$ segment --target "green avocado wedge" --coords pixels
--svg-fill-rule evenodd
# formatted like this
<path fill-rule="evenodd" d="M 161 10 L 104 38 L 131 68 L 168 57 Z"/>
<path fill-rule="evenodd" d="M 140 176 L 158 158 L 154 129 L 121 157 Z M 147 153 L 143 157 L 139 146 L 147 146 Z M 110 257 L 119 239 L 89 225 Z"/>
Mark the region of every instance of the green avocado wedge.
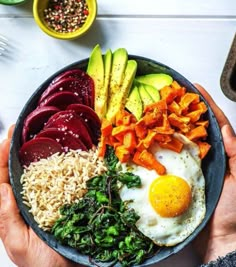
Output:
<path fill-rule="evenodd" d="M 162 73 L 157 73 L 159 74 L 149 74 L 141 76 L 136 77 L 136 80 L 139 82 L 153 86 L 157 89 L 159 90 L 166 86 L 168 86 L 173 82 L 173 78 L 170 76 L 166 74 Z"/>
<path fill-rule="evenodd" d="M 89 60 L 87 70 L 87 74 L 92 78 L 94 82 L 95 96 L 95 102 L 94 107 L 95 111 L 100 119 L 103 118 L 106 112 L 107 98 L 107 94 L 108 96 L 107 90 L 104 86 L 104 64 L 102 52 L 100 46 L 97 44 L 92 51 Z"/>
<path fill-rule="evenodd" d="M 126 103 L 125 108 L 135 116 L 138 121 L 142 116 L 143 110 L 143 105 L 139 92 L 138 88 L 136 85 L 132 87 L 128 98 Z"/>
<path fill-rule="evenodd" d="M 111 69 L 112 65 L 112 53 L 111 49 L 108 49 L 103 57 L 104 65 L 104 76 L 103 93 L 104 97 L 103 98 L 104 103 L 101 103 L 102 107 L 102 117 L 104 117 L 107 111 L 107 102 L 109 90 L 110 78 Z"/>
<path fill-rule="evenodd" d="M 108 109 L 106 114 L 106 118 L 110 121 L 114 123 L 116 114 L 125 108 L 126 102 L 131 88 L 136 74 L 137 68 L 137 62 L 134 60 L 128 60 L 126 68 L 124 74 L 124 78 L 119 90 L 115 92 L 112 96 L 111 98 L 109 95 L 108 104 L 109 102 Z"/>
<path fill-rule="evenodd" d="M 144 107 L 145 106 L 146 106 L 150 104 L 154 103 L 154 101 L 148 92 L 145 88 L 143 84 L 141 83 L 139 83 L 138 86 L 139 93 Z"/>
<path fill-rule="evenodd" d="M 147 84 L 143 84 L 144 87 L 154 101 L 154 102 L 158 102 L 160 99 L 160 95 L 159 90 L 158 90 L 153 86 Z"/>
<path fill-rule="evenodd" d="M 118 90 L 119 91 L 123 82 L 124 77 L 128 59 L 128 53 L 126 49 L 124 48 L 119 48 L 113 52 L 112 57 L 112 62 L 110 82 L 109 89 L 109 97 L 111 100 Z"/>

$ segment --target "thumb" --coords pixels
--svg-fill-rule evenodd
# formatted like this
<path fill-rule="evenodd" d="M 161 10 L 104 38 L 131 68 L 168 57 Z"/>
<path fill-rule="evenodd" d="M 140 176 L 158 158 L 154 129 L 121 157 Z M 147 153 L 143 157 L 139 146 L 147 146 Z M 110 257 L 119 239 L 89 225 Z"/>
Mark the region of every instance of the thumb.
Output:
<path fill-rule="evenodd" d="M 0 184 L 0 219 L 1 217 L 0 224 L 0 237 L 8 253 L 13 254 L 17 247 L 21 247 L 27 243 L 27 227 L 23 220 L 21 216 L 14 197 L 11 186 L 6 183 Z"/>
<path fill-rule="evenodd" d="M 231 173 L 235 178 L 236 176 L 236 137 L 233 131 L 232 127 L 229 127 L 231 126 L 227 124 L 222 127 L 222 132 L 223 140 L 225 148 L 226 153 L 229 158 L 229 169 Z"/>
<path fill-rule="evenodd" d="M 236 136 L 231 126 L 227 124 L 222 127 L 222 132 L 223 140 L 227 156 L 231 158 L 232 157 L 236 156 Z"/>

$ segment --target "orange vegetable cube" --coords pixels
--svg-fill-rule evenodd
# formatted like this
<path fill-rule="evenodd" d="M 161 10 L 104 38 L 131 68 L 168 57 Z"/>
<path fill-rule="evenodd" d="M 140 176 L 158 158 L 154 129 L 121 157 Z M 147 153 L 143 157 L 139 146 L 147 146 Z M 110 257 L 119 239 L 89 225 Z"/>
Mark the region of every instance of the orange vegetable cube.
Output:
<path fill-rule="evenodd" d="M 206 128 L 202 126 L 199 126 L 189 131 L 186 135 L 186 137 L 190 138 L 189 139 L 194 141 L 198 139 L 207 137 L 207 133 Z"/>
<path fill-rule="evenodd" d="M 182 110 L 177 102 L 174 101 L 172 102 L 168 105 L 168 109 L 171 113 L 175 113 L 176 115 L 180 116 L 182 112 Z"/>
<path fill-rule="evenodd" d="M 164 99 L 168 105 L 170 103 L 176 98 L 177 94 L 177 90 L 176 90 L 170 86 L 167 86 L 163 87 L 160 91 L 161 99 Z"/>
<path fill-rule="evenodd" d="M 198 121 L 197 120 L 196 125 L 205 127 L 206 129 L 209 125 L 209 121 L 207 120 L 205 121 Z"/>
<path fill-rule="evenodd" d="M 132 151 L 136 148 L 137 144 L 136 136 L 134 131 L 128 131 L 128 132 L 124 134 L 123 143 L 126 148 L 131 152 L 134 152 Z"/>
<path fill-rule="evenodd" d="M 199 147 L 199 152 L 200 150 L 199 155 L 202 160 L 205 156 L 206 156 L 209 151 L 211 147 L 211 145 L 206 142 L 198 141 L 196 142 Z"/>
<path fill-rule="evenodd" d="M 196 104 L 200 102 L 200 98 L 199 95 L 198 95 L 194 93 L 185 93 L 181 98 L 180 102 L 179 103 L 180 107 L 181 106 L 182 111 L 187 111 L 191 103 L 194 104 Z"/>
<path fill-rule="evenodd" d="M 176 138 L 172 137 L 171 141 L 167 142 L 161 142 L 159 143 L 160 147 L 164 148 L 169 149 L 178 153 L 180 153 L 183 147 L 183 143 Z"/>
<path fill-rule="evenodd" d="M 139 120 L 135 125 L 135 131 L 137 138 L 141 139 L 145 138 L 146 134 L 147 136 L 148 130 L 143 119 Z"/>
<path fill-rule="evenodd" d="M 115 150 L 115 154 L 119 160 L 120 162 L 124 163 L 129 161 L 130 157 L 130 153 L 128 149 L 123 145 L 119 145 L 121 146 L 117 146 Z"/>
<path fill-rule="evenodd" d="M 162 100 L 157 101 L 159 102 L 155 102 L 151 104 L 145 106 L 144 111 L 144 113 L 149 112 L 153 112 L 154 110 L 158 111 L 162 111 L 160 112 L 165 113 L 167 110 L 167 104 L 165 100 L 164 99 Z"/>
<path fill-rule="evenodd" d="M 150 168 L 154 170 L 160 175 L 162 175 L 166 173 L 166 168 L 155 158 L 153 154 L 152 154 L 146 150 L 144 150 L 140 153 L 139 158 L 139 159 L 143 165 L 144 166 L 148 168 Z"/>
<path fill-rule="evenodd" d="M 168 118 L 171 125 L 179 129 L 182 133 L 186 133 L 190 130 L 190 126 L 187 124 L 190 122 L 190 118 L 188 117 L 181 116 L 177 116 L 177 115 L 173 113 L 171 114 L 170 114 Z"/>
<path fill-rule="evenodd" d="M 113 127 L 111 122 L 104 118 L 102 120 L 101 129 L 101 133 L 103 136 L 107 136 L 111 135 L 111 134 Z"/>
<path fill-rule="evenodd" d="M 98 145 L 98 156 L 100 157 L 104 157 L 106 152 L 106 137 L 102 135 L 100 139 L 100 141 Z"/>

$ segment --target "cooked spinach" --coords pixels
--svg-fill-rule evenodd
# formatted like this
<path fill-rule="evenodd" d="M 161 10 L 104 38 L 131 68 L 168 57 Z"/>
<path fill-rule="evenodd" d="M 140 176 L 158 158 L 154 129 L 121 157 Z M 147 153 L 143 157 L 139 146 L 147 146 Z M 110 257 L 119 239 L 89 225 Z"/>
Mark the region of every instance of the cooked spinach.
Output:
<path fill-rule="evenodd" d="M 106 158 L 109 165 L 108 171 L 102 175 L 94 177 L 87 182 L 88 191 L 82 199 L 77 203 L 63 206 L 60 210 L 61 218 L 57 220 L 52 229 L 52 232 L 55 236 L 62 244 L 70 246 L 77 249 L 80 253 L 88 255 L 96 262 L 110 262 L 114 263 L 120 262 L 122 266 L 130 266 L 141 263 L 148 257 L 153 254 L 156 249 L 152 241 L 139 232 L 135 225 L 139 217 L 133 209 L 129 209 L 126 203 L 121 200 L 119 194 L 119 185 L 118 181 L 128 187 L 137 187 L 141 186 L 141 181 L 139 177 L 128 172 L 123 173 L 115 171 L 116 160 L 113 151 L 110 150 L 109 156 Z"/>
<path fill-rule="evenodd" d="M 106 148 L 105 158 L 104 159 L 109 171 L 116 171 L 116 166 L 119 160 L 118 159 L 116 155 L 115 154 L 114 148 L 111 146 L 107 145 Z"/>

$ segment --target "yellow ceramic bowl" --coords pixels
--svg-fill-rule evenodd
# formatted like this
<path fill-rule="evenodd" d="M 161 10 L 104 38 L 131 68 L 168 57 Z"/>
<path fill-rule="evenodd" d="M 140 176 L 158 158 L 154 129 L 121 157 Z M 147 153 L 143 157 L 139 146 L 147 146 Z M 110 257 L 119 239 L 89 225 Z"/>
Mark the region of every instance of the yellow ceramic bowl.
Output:
<path fill-rule="evenodd" d="M 44 16 L 44 11 L 48 6 L 48 4 L 49 0 L 43 0 L 45 1 L 39 0 L 34 0 L 33 7 L 33 12 L 34 18 L 39 27 L 47 34 L 52 37 L 60 39 L 69 40 L 75 39 L 80 37 L 86 33 L 91 27 L 96 18 L 97 12 L 97 1 L 95 0 L 86 0 L 86 2 L 88 6 L 89 12 L 88 17 L 87 17 L 85 22 L 82 27 L 77 30 L 73 32 L 71 32 L 61 33 L 49 27 L 45 21 Z"/>

